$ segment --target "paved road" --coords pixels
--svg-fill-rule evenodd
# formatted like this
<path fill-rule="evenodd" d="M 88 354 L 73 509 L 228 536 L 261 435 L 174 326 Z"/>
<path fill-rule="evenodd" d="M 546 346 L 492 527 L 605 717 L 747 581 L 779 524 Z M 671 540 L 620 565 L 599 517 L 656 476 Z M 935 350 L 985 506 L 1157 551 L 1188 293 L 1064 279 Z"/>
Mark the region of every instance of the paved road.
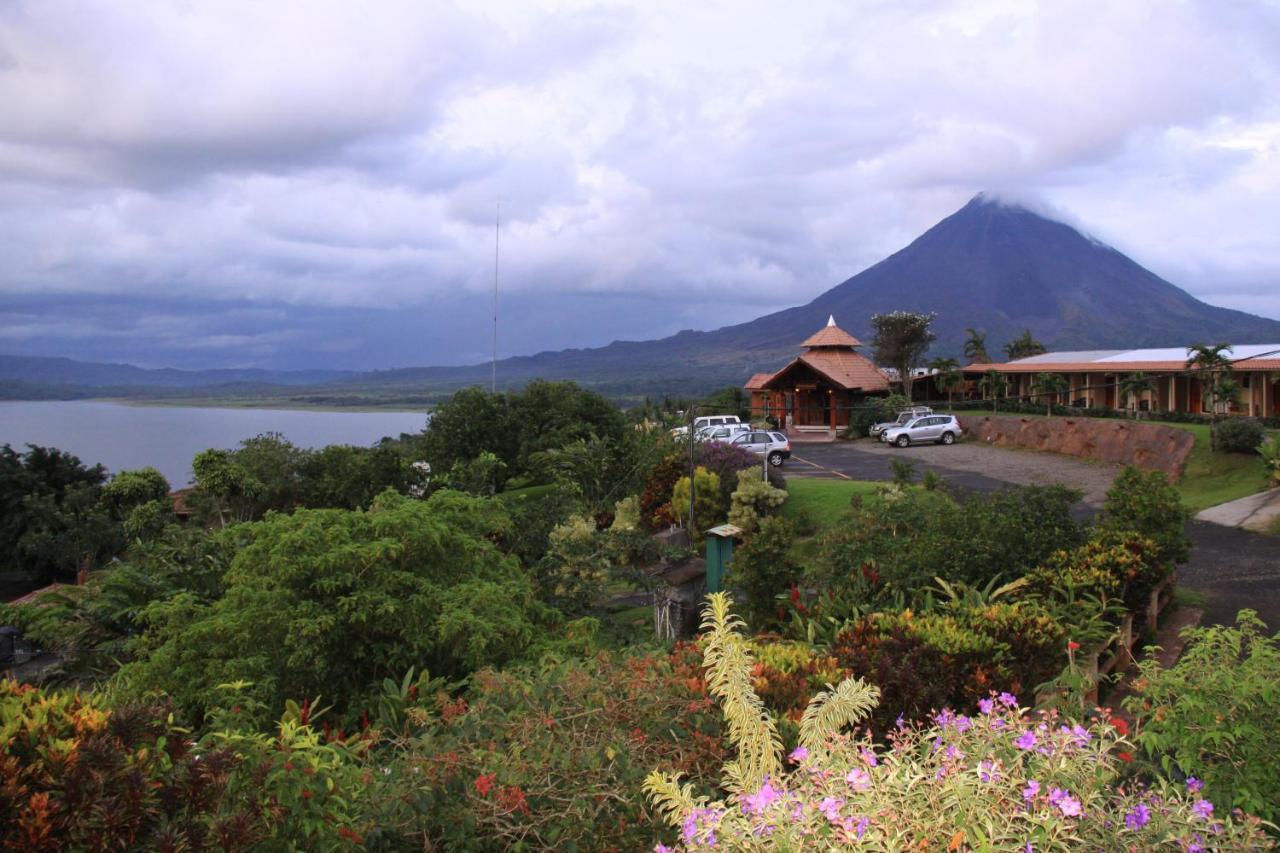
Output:
<path fill-rule="evenodd" d="M 919 475 L 932 469 L 957 491 L 989 492 L 1016 484 L 1062 482 L 1085 491 L 1086 497 L 1077 507 L 1076 517 L 1086 518 L 1096 513 L 1117 468 L 1058 455 L 1006 449 L 966 442 L 949 447 L 923 446 L 900 449 L 865 442 L 799 443 L 793 445 L 794 455 L 784 468 L 786 476 L 891 480 L 890 459 L 908 458 L 916 462 Z M 1206 594 L 1204 623 L 1232 624 L 1239 608 L 1255 608 L 1274 632 L 1280 630 L 1280 538 L 1200 521 L 1192 521 L 1187 528 L 1194 545 L 1189 563 L 1179 568 L 1179 581 L 1183 586 Z"/>

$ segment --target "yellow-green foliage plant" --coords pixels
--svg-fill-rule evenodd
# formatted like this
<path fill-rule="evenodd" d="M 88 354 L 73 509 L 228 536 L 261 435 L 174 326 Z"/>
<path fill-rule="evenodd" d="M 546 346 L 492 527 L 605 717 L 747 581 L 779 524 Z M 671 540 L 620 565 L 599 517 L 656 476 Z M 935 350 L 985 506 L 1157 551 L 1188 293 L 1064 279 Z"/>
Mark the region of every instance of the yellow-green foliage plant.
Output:
<path fill-rule="evenodd" d="M 945 709 L 921 727 L 903 725 L 890 737 L 887 749 L 847 729 L 865 719 L 879 699 L 877 688 L 851 678 L 815 697 L 801 720 L 799 744 L 784 764 L 775 726 L 750 688 L 752 658 L 727 594 L 710 595 L 704 623 L 704 664 L 712 694 L 719 699 L 738 758 L 726 764 L 723 784 L 728 796 L 712 802 L 676 777 L 655 770 L 645 781 L 645 791 L 677 837 L 673 841 L 681 850 L 966 850 L 1195 849 L 1206 850 L 1275 849 L 1260 820 L 1215 809 L 1195 785 L 1122 783 L 1120 752 L 1133 748 L 1107 722 L 1084 726 L 1050 712 L 1031 716 L 1010 693 L 982 699 L 972 717 Z M 673 850 L 661 842 L 654 851 Z"/>
<path fill-rule="evenodd" d="M 1280 488 L 1280 436 L 1274 436 L 1258 447 L 1258 453 L 1262 456 L 1270 474 L 1270 485 Z"/>
<path fill-rule="evenodd" d="M 737 486 L 730 498 L 731 504 L 728 516 L 729 523 L 736 525 L 748 534 L 754 532 L 759 525 L 761 517 L 769 515 L 781 507 L 788 497 L 787 491 L 773 486 L 762 477 L 758 468 L 752 468 L 737 472 Z"/>
<path fill-rule="evenodd" d="M 722 503 L 721 493 L 721 483 L 719 475 L 699 465 L 694 472 L 693 490 L 694 520 L 695 530 L 690 532 L 695 538 L 699 538 L 705 530 L 718 524 L 723 520 L 725 508 Z M 688 524 L 690 507 L 690 478 L 686 476 L 680 478 L 674 486 L 671 499 L 672 511 L 680 524 Z"/>

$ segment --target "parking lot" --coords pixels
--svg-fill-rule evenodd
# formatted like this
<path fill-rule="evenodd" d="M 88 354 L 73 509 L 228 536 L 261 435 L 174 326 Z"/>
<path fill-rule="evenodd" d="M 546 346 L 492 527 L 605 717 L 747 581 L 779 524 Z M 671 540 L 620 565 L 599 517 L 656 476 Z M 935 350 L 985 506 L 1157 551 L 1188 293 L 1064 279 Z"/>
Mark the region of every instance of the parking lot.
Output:
<path fill-rule="evenodd" d="M 866 440 L 856 442 L 793 443 L 793 456 L 783 468 L 786 477 L 817 477 L 880 480 L 892 479 L 891 459 L 908 459 L 915 462 L 918 476 L 932 469 L 954 490 L 983 492 L 1016 485 L 1064 483 L 1084 492 L 1077 515 L 1088 518 L 1102 508 L 1106 492 L 1119 468 L 1054 454 L 994 447 L 966 440 L 951 446 L 927 445 L 897 448 Z M 1240 608 L 1256 609 L 1273 631 L 1280 630 L 1280 538 L 1194 520 L 1187 526 L 1193 545 L 1190 562 L 1178 568 L 1179 584 L 1207 596 L 1204 618 L 1205 623 L 1231 624 Z"/>

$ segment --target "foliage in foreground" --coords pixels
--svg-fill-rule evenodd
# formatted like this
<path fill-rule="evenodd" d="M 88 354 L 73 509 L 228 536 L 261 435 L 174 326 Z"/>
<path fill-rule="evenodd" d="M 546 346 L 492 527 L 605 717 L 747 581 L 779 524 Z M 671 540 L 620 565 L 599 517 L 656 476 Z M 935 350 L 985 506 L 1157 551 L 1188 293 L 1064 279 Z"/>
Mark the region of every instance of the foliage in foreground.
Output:
<path fill-rule="evenodd" d="M 1193 773 L 1203 779 L 1208 795 L 1219 801 L 1272 821 L 1280 820 L 1280 776 L 1276 771 L 1276 744 L 1280 742 L 1280 635 L 1265 636 L 1266 627 L 1252 610 L 1239 613 L 1236 627 L 1214 626 L 1186 630 L 1188 644 L 1177 664 L 1165 670 L 1154 657 L 1142 661 L 1134 684 L 1139 691 L 1125 702 L 1138 719 L 1137 741 L 1165 773 L 1180 776 Z"/>
<path fill-rule="evenodd" d="M 418 666 L 447 677 L 460 677 L 484 666 L 515 660 L 537 639 L 544 609 L 536 602 L 531 577 L 491 542 L 506 520 L 490 503 L 454 492 L 442 491 L 421 502 L 388 491 L 368 511 L 304 510 L 236 528 L 248 540 L 235 555 L 224 578 L 225 594 L 210 604 L 184 593 L 154 604 L 142 615 L 148 631 L 133 645 L 137 659 L 118 672 L 115 686 L 126 696 L 141 696 L 154 689 L 168 694 L 183 713 L 199 721 L 214 700 L 216 684 L 244 680 L 252 683 L 247 692 L 273 716 L 287 699 L 326 694 L 343 703 L 338 713 L 359 715 L 368 685 Z"/>
<path fill-rule="evenodd" d="M 750 686 L 751 654 L 724 594 L 710 595 L 704 642 L 708 684 L 721 703 L 737 758 L 724 767 L 729 798 L 711 801 L 674 777 L 655 771 L 645 780 L 646 791 L 678 835 L 682 849 L 800 850 L 834 846 L 876 850 L 924 849 L 1061 850 L 1180 845 L 1183 850 L 1273 848 L 1256 818 L 1222 814 L 1190 784 L 1185 791 L 1164 781 L 1149 787 L 1123 781 L 1115 748 L 1125 743 L 1110 725 L 1082 726 L 1049 714 L 1030 717 L 1010 694 L 981 700 L 973 718 L 944 709 L 925 727 L 898 730 L 887 750 L 844 731 L 864 718 L 878 698 L 874 689 L 851 679 L 814 699 L 802 720 L 800 746 L 788 756 L 794 767 L 785 770 L 774 723 Z"/>

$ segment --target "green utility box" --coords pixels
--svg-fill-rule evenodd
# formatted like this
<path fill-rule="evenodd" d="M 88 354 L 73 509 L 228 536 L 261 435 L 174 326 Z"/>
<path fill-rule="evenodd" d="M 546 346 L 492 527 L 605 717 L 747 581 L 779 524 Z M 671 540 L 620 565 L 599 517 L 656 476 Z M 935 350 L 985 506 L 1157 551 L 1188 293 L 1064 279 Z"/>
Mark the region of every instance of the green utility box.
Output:
<path fill-rule="evenodd" d="M 734 538 L 740 536 L 743 531 L 735 525 L 723 524 L 705 531 L 706 537 L 706 592 L 711 593 L 722 591 L 725 573 L 732 556 Z"/>

